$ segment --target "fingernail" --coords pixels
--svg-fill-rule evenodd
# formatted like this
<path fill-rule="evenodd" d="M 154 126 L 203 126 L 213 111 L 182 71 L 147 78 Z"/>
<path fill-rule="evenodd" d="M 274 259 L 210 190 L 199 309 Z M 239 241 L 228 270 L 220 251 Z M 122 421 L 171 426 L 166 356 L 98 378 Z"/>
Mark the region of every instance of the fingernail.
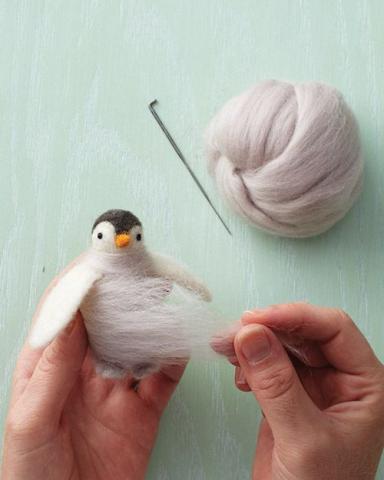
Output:
<path fill-rule="evenodd" d="M 244 356 L 250 365 L 254 365 L 269 356 L 271 349 L 271 345 L 264 328 L 260 326 L 255 325 L 248 332 L 243 334 L 243 338 L 241 338 L 241 350 Z"/>
<path fill-rule="evenodd" d="M 268 310 L 268 306 L 267 308 L 260 308 L 252 310 L 247 310 L 243 312 L 241 319 L 242 323 L 245 319 L 245 321 L 254 319 L 261 315 L 266 314 L 264 313 Z"/>
<path fill-rule="evenodd" d="M 231 356 L 230 357 L 229 355 L 228 360 L 231 364 L 235 366 L 239 366 L 239 362 L 237 356 L 235 355 Z"/>
<path fill-rule="evenodd" d="M 252 310 L 247 310 L 243 312 L 243 316 L 245 314 L 253 315 L 257 315 L 262 313 L 269 309 L 267 308 L 269 307 L 266 307 L 262 308 L 256 308 Z"/>
<path fill-rule="evenodd" d="M 236 383 L 240 385 L 244 385 L 248 383 L 247 382 L 243 372 L 240 368 L 236 370 Z"/>

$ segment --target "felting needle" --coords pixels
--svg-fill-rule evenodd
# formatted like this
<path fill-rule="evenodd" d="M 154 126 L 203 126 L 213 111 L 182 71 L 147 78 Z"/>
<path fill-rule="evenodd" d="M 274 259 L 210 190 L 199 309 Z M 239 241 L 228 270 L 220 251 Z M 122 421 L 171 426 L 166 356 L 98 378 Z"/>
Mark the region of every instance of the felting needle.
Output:
<path fill-rule="evenodd" d="M 160 118 L 156 111 L 154 107 L 158 102 L 156 98 L 149 105 L 149 109 L 158 124 L 178 156 L 185 166 L 198 187 L 208 203 L 211 207 L 217 216 L 228 233 L 232 235 L 230 230 L 217 210 L 210 199 L 208 195 L 193 171 L 184 156 L 170 133 Z"/>

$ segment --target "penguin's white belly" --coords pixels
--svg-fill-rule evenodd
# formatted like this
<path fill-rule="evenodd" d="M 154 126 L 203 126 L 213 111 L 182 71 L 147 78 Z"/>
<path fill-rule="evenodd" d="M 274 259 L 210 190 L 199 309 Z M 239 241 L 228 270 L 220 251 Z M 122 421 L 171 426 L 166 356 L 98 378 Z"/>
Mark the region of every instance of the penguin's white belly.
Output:
<path fill-rule="evenodd" d="M 119 367 L 125 370 L 131 370 L 135 365 L 150 364 L 163 364 L 176 358 L 180 359 L 189 356 L 188 341 L 183 331 L 181 309 L 181 304 L 177 305 L 168 302 L 172 286 L 169 281 L 161 278 L 123 276 L 119 274 L 109 274 L 96 283 L 81 305 L 90 344 L 95 356 L 99 360 Z"/>

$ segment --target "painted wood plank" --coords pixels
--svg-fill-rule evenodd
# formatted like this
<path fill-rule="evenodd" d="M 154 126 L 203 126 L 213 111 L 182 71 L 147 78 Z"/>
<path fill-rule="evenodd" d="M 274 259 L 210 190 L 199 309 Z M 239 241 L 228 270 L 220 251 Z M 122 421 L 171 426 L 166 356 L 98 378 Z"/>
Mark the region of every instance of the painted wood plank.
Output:
<path fill-rule="evenodd" d="M 3 426 L 11 374 L 37 300 L 51 277 L 86 246 L 93 218 L 110 207 L 130 208 L 143 219 L 149 246 L 182 259 L 197 274 L 204 278 L 214 293 L 216 307 L 230 320 L 249 307 L 302 299 L 321 304 L 340 306 L 351 314 L 383 360 L 384 257 L 382 253 L 384 233 L 383 91 L 384 5 L 380 0 L 232 0 L 85 1 L 1 0 L 0 5 L 0 220 L 0 380 L 1 422 Z M 211 116 L 225 100 L 255 82 L 270 77 L 299 81 L 315 79 L 333 84 L 343 92 L 359 119 L 367 167 L 364 194 L 346 219 L 328 233 L 315 239 L 299 241 L 275 238 L 254 230 L 228 211 L 219 198 L 205 169 L 201 135 Z M 204 480 L 248 478 L 260 414 L 252 398 L 233 389 L 232 368 L 221 362 L 208 365 L 191 365 L 165 415 L 148 477 L 155 480 L 182 479 Z M 148 112 L 147 104 L 158 97 L 158 110 L 235 235 L 229 237 L 210 209 Z"/>

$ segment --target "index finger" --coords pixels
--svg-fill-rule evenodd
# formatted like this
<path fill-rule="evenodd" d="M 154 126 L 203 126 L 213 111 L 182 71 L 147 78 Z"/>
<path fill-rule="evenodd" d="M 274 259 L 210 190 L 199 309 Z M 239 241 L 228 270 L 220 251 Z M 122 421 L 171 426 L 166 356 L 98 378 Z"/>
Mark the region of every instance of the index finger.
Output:
<path fill-rule="evenodd" d="M 43 349 L 32 349 L 29 345 L 27 341 L 23 347 L 20 353 L 16 364 L 15 371 L 13 377 L 10 401 L 10 405 L 13 405 L 24 391 L 42 354 Z"/>
<path fill-rule="evenodd" d="M 44 348 L 35 349 L 29 346 L 28 337 L 19 355 L 13 378 L 13 384 L 14 396 L 19 394 L 24 388 L 31 377 L 35 368 L 43 353 Z M 44 292 L 39 301 L 32 319 L 31 325 L 33 326 L 38 315 L 48 295 L 57 284 L 62 277 L 74 266 L 80 262 L 84 254 L 77 257 L 61 271 L 58 275 L 53 278 Z"/>
<path fill-rule="evenodd" d="M 332 366 L 345 373 L 360 374 L 382 365 L 374 353 L 368 342 L 348 315 L 340 309 L 319 307 L 305 303 L 294 303 L 274 306 L 252 312 L 246 312 L 241 319 L 244 325 L 255 323 L 264 325 L 274 330 L 302 340 L 309 340 L 318 344 L 325 357 Z"/>
<path fill-rule="evenodd" d="M 19 355 L 13 377 L 10 401 L 10 405 L 13 405 L 25 390 L 32 377 L 37 366 L 46 348 L 42 347 L 37 349 L 32 348 L 27 341 L 26 341 Z M 73 321 L 80 321 L 82 318 L 79 310 L 75 315 Z"/>

